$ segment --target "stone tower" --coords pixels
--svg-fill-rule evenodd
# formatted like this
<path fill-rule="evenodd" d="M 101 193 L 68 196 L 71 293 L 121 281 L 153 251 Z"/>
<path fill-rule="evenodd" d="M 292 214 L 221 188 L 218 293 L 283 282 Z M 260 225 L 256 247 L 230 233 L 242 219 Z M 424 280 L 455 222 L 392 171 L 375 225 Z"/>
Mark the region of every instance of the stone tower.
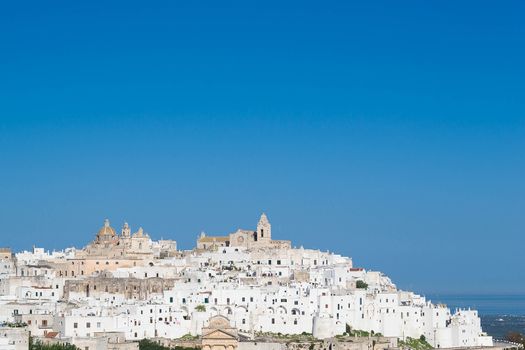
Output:
<path fill-rule="evenodd" d="M 127 222 L 125 222 L 122 228 L 121 235 L 122 237 L 129 238 L 131 233 L 130 227 L 129 226 Z"/>
<path fill-rule="evenodd" d="M 261 216 L 259 221 L 257 225 L 257 231 L 256 233 L 257 241 L 261 242 L 270 241 L 271 241 L 271 225 L 265 213 L 264 212 Z"/>

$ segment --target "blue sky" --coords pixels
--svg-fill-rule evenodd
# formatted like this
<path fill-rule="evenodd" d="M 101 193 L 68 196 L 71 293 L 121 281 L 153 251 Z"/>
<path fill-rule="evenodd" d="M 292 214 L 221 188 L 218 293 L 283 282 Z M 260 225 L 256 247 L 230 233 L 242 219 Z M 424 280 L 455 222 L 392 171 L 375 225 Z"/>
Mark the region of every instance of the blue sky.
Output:
<path fill-rule="evenodd" d="M 176 238 L 181 248 L 192 248 L 198 233 L 224 234 L 241 227 L 253 229 L 262 210 L 269 214 L 275 238 L 291 239 L 295 245 L 334 251 L 354 257 L 355 265 L 384 271 L 402 288 L 423 292 L 524 293 L 525 277 L 522 254 L 525 243 L 525 27 L 523 2 L 380 2 L 250 2 L 128 2 L 21 2 L 0 4 L 0 221 L 2 228 L 0 246 L 29 250 L 33 244 L 51 249 L 86 245 L 107 216 L 118 229 L 125 219 L 136 229 L 141 224 L 153 238 Z"/>

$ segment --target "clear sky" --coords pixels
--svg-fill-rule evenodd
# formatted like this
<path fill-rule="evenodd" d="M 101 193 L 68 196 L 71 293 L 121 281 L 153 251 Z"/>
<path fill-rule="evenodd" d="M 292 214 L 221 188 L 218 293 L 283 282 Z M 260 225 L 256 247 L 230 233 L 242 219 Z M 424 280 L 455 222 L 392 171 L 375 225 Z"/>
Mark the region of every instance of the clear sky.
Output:
<path fill-rule="evenodd" d="M 292 240 L 294 245 L 333 251 L 353 257 L 355 265 L 384 271 L 402 288 L 423 292 L 525 293 L 525 36 L 525 1 L 413 1 L 339 1 L 243 1 L 110 2 L 85 1 L 43 2 L 3 2 L 0 7 L 0 245 L 19 250 L 39 246 L 58 249 L 88 244 L 107 216 L 117 230 L 126 219 L 135 231 L 140 224 L 154 238 L 176 238 L 181 248 L 192 248 L 199 233 L 224 234 L 240 228 L 254 228 L 261 212 L 266 211 L 272 223 L 274 238 Z"/>

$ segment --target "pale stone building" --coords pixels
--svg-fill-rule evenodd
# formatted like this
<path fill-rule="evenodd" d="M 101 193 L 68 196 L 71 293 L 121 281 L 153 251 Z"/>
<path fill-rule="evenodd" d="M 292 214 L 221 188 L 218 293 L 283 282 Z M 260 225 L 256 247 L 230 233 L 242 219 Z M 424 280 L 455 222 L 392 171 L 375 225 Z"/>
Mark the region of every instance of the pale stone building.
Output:
<path fill-rule="evenodd" d="M 197 249 L 202 250 L 215 250 L 224 247 L 241 247 L 249 249 L 265 248 L 276 249 L 274 248 L 285 249 L 289 249 L 291 246 L 291 242 L 286 240 L 272 240 L 272 232 L 271 225 L 265 213 L 263 213 L 260 218 L 255 231 L 239 229 L 235 232 L 231 233 L 226 236 L 207 236 L 202 232 L 197 241 Z"/>
<path fill-rule="evenodd" d="M 5 350 L 27 350 L 29 347 L 29 332 L 26 328 L 0 327 L 0 349 Z"/>
<path fill-rule="evenodd" d="M 218 315 L 210 318 L 208 326 L 202 328 L 202 350 L 236 350 L 238 346 L 238 338 L 237 329 L 231 326 L 229 321 L 226 317 Z"/>

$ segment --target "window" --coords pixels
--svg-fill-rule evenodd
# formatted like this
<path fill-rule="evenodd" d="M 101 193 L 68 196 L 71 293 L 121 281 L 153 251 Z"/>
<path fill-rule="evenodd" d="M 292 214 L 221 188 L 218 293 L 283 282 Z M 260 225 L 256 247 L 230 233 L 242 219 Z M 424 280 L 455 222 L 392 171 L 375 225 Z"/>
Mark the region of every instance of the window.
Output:
<path fill-rule="evenodd" d="M 272 324 L 275 324 L 275 318 L 272 318 L 271 321 Z"/>
<path fill-rule="evenodd" d="M 87 322 L 86 324 L 86 328 L 90 328 L 91 326 L 90 322 Z"/>
<path fill-rule="evenodd" d="M 298 323 L 297 319 L 294 319 L 294 325 L 297 325 Z"/>
<path fill-rule="evenodd" d="M 77 329 L 78 327 L 78 323 L 75 322 L 73 325 L 74 329 Z"/>
<path fill-rule="evenodd" d="M 101 322 L 97 322 L 97 328 L 101 328 Z"/>
<path fill-rule="evenodd" d="M 277 265 L 281 265 L 281 260 L 277 260 Z"/>
<path fill-rule="evenodd" d="M 244 319 L 242 319 L 242 324 L 246 324 L 246 320 Z"/>

